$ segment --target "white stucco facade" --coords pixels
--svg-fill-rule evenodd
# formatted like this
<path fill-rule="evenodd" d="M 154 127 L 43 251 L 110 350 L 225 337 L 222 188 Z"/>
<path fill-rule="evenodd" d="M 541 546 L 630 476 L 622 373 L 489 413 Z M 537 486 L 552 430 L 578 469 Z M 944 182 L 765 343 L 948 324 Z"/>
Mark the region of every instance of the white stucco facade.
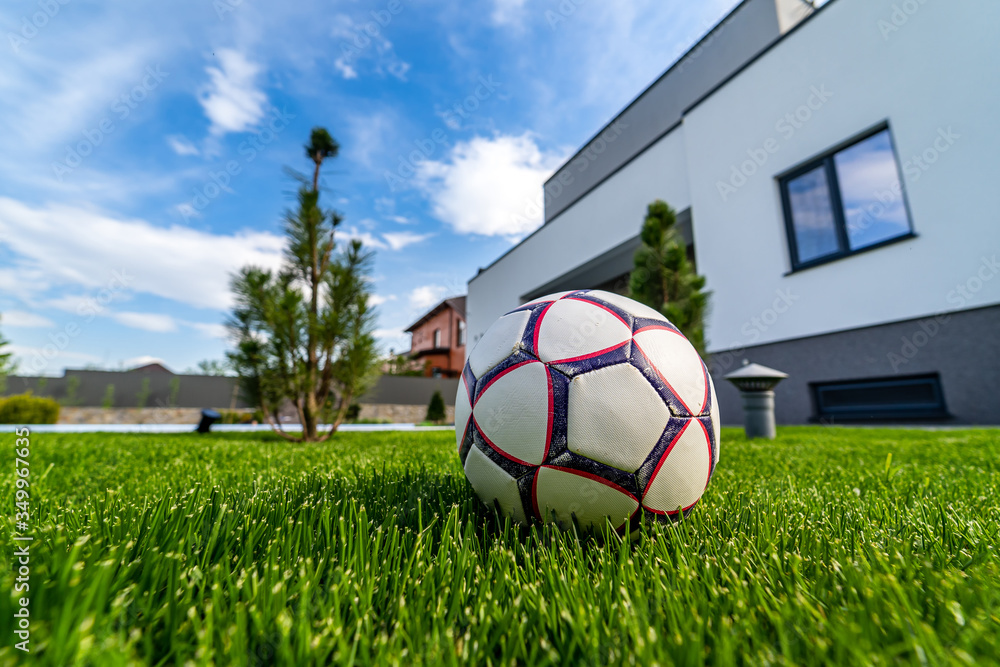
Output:
<path fill-rule="evenodd" d="M 994 258 L 1000 250 L 1000 224 L 995 185 L 1000 138 L 996 123 L 1000 99 L 1000 47 L 1000 3 L 876 0 L 836 0 L 685 115 L 684 126 L 697 264 L 714 294 L 707 330 L 711 350 L 722 350 L 910 319 L 948 311 L 1000 303 L 1000 282 Z M 792 273 L 779 187 L 776 176 L 886 120 L 895 143 L 915 238 Z M 900 4 L 916 8 L 912 14 L 899 13 Z M 967 298 L 957 287 L 966 286 Z"/>
<path fill-rule="evenodd" d="M 1000 252 L 1000 226 L 995 183 L 1000 144 L 996 121 L 1000 100 L 1000 3 L 932 0 L 831 0 L 823 9 L 783 37 L 685 113 L 680 124 L 469 282 L 468 316 L 470 337 L 473 343 L 498 316 L 521 303 L 521 296 L 637 236 L 647 204 L 659 197 L 679 211 L 690 208 L 697 266 L 713 293 L 706 333 L 712 352 L 859 328 L 1000 303 L 1000 276 L 994 259 Z M 881 123 L 888 123 L 895 146 L 915 237 L 793 273 L 777 176 Z M 788 29 L 788 2 L 776 0 L 783 33 Z"/>

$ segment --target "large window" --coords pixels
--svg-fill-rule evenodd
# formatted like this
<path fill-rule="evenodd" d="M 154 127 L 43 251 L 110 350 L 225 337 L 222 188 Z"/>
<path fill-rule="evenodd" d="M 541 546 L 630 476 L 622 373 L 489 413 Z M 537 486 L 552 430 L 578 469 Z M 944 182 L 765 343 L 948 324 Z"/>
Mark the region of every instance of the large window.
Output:
<path fill-rule="evenodd" d="M 883 125 L 850 144 L 832 151 L 797 168 L 779 179 L 791 252 L 793 269 L 802 269 L 913 235 L 889 128 Z"/>
<path fill-rule="evenodd" d="M 441 348 L 441 329 L 435 329 L 433 335 L 433 348 Z"/>
<path fill-rule="evenodd" d="M 463 320 L 458 320 L 457 339 L 457 346 L 465 346 L 467 333 L 466 324 Z"/>

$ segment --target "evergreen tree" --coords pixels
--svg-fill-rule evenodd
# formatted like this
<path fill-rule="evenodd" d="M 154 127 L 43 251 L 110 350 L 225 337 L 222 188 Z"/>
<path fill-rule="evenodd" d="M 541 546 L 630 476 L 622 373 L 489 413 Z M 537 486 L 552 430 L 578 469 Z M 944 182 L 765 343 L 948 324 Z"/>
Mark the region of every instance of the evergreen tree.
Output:
<path fill-rule="evenodd" d="M 426 421 L 438 423 L 443 422 L 446 418 L 446 410 L 444 400 L 440 391 L 436 389 L 430 400 L 426 416 Z"/>
<path fill-rule="evenodd" d="M 259 407 L 277 433 L 291 441 L 325 441 L 340 426 L 353 400 L 361 395 L 374 380 L 378 357 L 373 333 L 375 314 L 370 304 L 369 281 L 372 257 L 356 239 L 336 253 L 335 232 L 342 219 L 338 213 L 319 207 L 319 175 L 324 160 L 335 158 L 340 147 L 324 128 L 314 128 L 304 151 L 315 166 L 311 182 L 305 181 L 298 193 L 298 209 L 285 215 L 285 233 L 288 240 L 283 266 L 276 272 L 252 266 L 244 267 L 232 280 L 236 305 L 227 324 L 237 346 L 227 357 L 240 378 L 245 397 Z M 274 416 L 286 401 L 296 409 L 303 430 L 300 438 L 283 431 Z M 331 424 L 330 430 L 320 435 L 317 427 L 324 418 Z"/>
<path fill-rule="evenodd" d="M 710 293 L 705 291 L 705 278 L 697 275 L 691 262 L 687 256 L 686 246 L 676 227 L 676 213 L 669 205 L 659 199 L 648 206 L 640 237 L 642 242 L 634 257 L 634 269 L 630 278 L 630 296 L 662 313 L 687 337 L 700 355 L 705 356 L 704 318 L 708 305 Z"/>

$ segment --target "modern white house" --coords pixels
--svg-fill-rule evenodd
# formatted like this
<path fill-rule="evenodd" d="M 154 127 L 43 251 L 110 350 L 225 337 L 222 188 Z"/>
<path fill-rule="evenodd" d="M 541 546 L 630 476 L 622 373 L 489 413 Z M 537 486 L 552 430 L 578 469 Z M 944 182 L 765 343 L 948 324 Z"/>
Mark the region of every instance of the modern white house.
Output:
<path fill-rule="evenodd" d="M 831 0 L 815 11 L 801 0 L 746 0 L 570 158 L 545 184 L 545 224 L 470 280 L 468 292 L 468 329 L 472 343 L 503 313 L 548 292 L 599 287 L 624 293 L 647 204 L 662 198 L 679 212 L 679 224 L 712 294 L 706 329 L 711 368 L 725 424 L 742 421 L 738 394 L 721 377 L 747 359 L 790 374 L 775 392 L 779 423 L 922 420 L 950 423 L 1000 423 L 1000 33 L 1000 3 L 964 0 Z"/>

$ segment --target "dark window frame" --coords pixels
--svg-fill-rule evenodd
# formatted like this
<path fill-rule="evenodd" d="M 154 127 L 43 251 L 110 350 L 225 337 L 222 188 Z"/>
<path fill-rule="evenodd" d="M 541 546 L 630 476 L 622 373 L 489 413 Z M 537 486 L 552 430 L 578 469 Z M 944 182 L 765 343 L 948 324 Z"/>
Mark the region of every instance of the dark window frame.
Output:
<path fill-rule="evenodd" d="M 791 169 L 776 176 L 782 207 L 791 268 L 786 275 L 880 248 L 917 237 L 910 209 L 902 170 L 893 134 L 887 119 L 797 165 Z M 839 180 L 834 160 L 837 154 L 862 142 L 883 131 L 887 132 L 900 183 L 900 192 L 909 227 L 908 232 L 864 247 L 852 250 L 849 243 Z M 798 250 L 788 185 L 792 180 L 823 166 L 830 192 L 831 205 L 840 251 L 802 262 L 798 258 Z"/>
<path fill-rule="evenodd" d="M 810 382 L 809 386 L 813 402 L 814 414 L 813 421 L 823 422 L 828 420 L 849 422 L 908 421 L 912 420 L 933 421 L 947 420 L 952 417 L 948 410 L 939 372 L 912 375 L 868 378 L 825 382 Z M 859 389 L 864 390 L 881 389 L 890 391 L 894 388 L 924 384 L 932 387 L 936 402 L 924 404 L 889 403 L 879 406 L 858 404 L 857 406 L 832 406 L 824 404 L 823 391 L 829 391 Z"/>

